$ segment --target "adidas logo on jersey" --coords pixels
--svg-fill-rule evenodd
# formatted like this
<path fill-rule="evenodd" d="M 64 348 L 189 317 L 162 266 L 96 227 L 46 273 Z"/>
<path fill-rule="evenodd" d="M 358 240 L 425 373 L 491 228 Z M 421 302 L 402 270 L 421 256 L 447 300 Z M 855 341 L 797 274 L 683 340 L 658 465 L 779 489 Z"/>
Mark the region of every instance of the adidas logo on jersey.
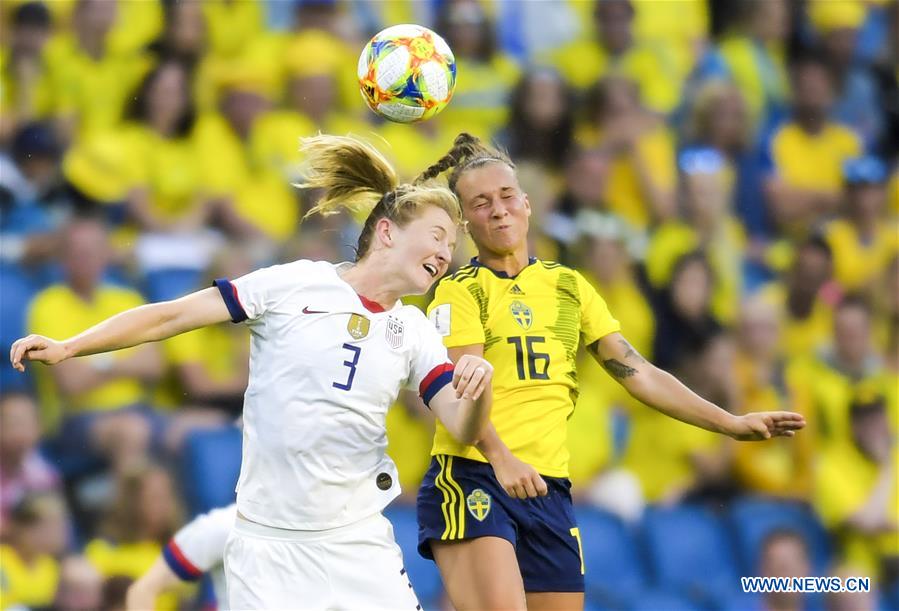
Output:
<path fill-rule="evenodd" d="M 517 284 L 513 284 L 510 290 L 511 295 L 512 294 L 519 295 L 523 295 L 524 293 Z"/>

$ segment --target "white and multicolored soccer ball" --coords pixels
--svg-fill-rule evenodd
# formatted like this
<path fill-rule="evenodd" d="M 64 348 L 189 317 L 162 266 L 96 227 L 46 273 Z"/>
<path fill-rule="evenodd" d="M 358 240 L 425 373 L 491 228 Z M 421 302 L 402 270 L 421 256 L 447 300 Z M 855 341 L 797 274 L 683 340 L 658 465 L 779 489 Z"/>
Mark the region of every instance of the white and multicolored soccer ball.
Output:
<path fill-rule="evenodd" d="M 418 25 L 404 24 L 386 28 L 373 37 L 364 48 L 360 56 L 357 72 L 363 99 L 373 111 L 392 121 L 406 123 L 425 120 L 439 113 L 451 100 L 456 82 L 456 66 L 453 53 L 445 41 L 432 30 Z"/>

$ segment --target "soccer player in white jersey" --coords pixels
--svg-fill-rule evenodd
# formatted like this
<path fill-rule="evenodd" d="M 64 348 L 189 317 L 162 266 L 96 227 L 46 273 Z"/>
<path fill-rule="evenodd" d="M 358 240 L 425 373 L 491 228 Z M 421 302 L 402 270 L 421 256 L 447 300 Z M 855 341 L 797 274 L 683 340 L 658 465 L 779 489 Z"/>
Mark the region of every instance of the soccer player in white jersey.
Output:
<path fill-rule="evenodd" d="M 448 267 L 461 215 L 456 197 L 442 186 L 400 185 L 390 164 L 373 148 L 353 138 L 319 136 L 303 140 L 302 148 L 309 168 L 305 185 L 325 191 L 314 212 L 370 211 L 360 236 L 356 263 L 335 265 L 303 260 L 262 269 L 173 301 L 141 306 L 117 315 L 64 342 L 34 335 L 15 341 L 11 350 L 11 364 L 22 372 L 25 359 L 53 365 L 65 359 L 161 340 L 202 326 L 227 321 L 247 321 L 251 332 L 250 379 L 244 402 L 244 441 L 235 526 L 226 546 L 225 562 L 230 608 L 418 609 L 419 605 L 409 583 L 391 527 L 380 511 L 400 493 L 395 465 L 386 454 L 385 415 L 403 385 L 414 388 L 454 437 L 466 444 L 477 441 L 488 420 L 492 366 L 480 357 L 462 358 L 453 368 L 438 333 L 419 310 L 399 303 L 400 296 L 426 292 Z"/>
<path fill-rule="evenodd" d="M 236 503 L 198 516 L 178 531 L 168 543 L 150 569 L 129 587 L 126 598 L 126 610 L 131 611 L 141 611 L 154 608 L 157 596 L 181 582 L 195 582 L 204 574 L 209 574 L 219 609 L 227 609 L 227 593 L 223 562 L 226 541 L 234 524 L 236 515 Z"/>

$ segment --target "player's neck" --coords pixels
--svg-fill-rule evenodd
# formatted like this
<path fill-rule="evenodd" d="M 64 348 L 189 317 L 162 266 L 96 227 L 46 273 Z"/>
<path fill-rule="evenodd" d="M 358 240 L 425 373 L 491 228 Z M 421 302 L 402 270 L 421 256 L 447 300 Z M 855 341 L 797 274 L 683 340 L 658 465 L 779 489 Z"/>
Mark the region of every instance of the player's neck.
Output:
<path fill-rule="evenodd" d="M 519 274 L 530 262 L 527 250 L 523 249 L 513 253 L 495 253 L 484 251 L 478 251 L 477 259 L 480 264 L 497 272 L 505 272 L 509 277 L 513 277 Z"/>
<path fill-rule="evenodd" d="M 340 273 L 341 278 L 359 295 L 382 306 L 386 310 L 390 310 L 399 299 L 408 293 L 407 287 L 400 287 L 397 283 L 396 275 L 384 273 L 384 267 L 377 265 L 372 265 L 370 261 L 366 261 L 357 264 Z"/>

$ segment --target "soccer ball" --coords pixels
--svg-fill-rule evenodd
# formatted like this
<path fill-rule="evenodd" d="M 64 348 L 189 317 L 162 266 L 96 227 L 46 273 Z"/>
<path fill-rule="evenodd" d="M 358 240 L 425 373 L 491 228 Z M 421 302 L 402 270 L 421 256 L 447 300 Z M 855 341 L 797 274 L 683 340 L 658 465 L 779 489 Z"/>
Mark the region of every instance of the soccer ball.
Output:
<path fill-rule="evenodd" d="M 407 123 L 425 120 L 439 113 L 451 100 L 455 86 L 456 68 L 453 53 L 443 38 L 427 28 L 418 25 L 404 24 L 386 28 L 373 37 L 364 48 L 360 56 L 357 72 L 363 99 L 373 111 L 393 122 Z"/>

